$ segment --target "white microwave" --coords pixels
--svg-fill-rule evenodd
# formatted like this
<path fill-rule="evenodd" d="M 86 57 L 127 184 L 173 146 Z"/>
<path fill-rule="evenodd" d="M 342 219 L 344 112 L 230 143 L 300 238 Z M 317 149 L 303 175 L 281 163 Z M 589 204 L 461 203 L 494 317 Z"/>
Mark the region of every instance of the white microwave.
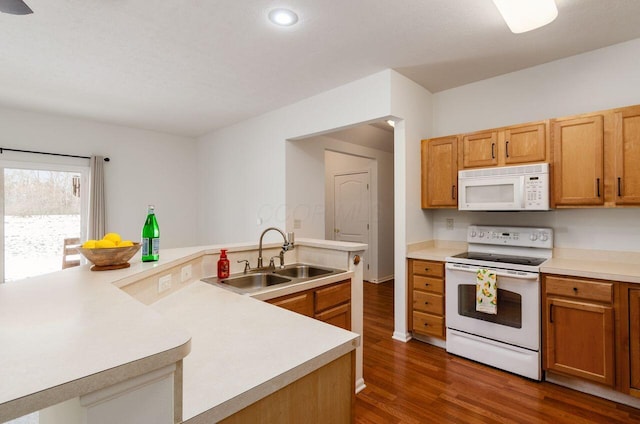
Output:
<path fill-rule="evenodd" d="M 458 171 L 458 209 L 474 211 L 523 211 L 549 210 L 549 163 L 536 163 L 536 164 L 466 170 Z"/>

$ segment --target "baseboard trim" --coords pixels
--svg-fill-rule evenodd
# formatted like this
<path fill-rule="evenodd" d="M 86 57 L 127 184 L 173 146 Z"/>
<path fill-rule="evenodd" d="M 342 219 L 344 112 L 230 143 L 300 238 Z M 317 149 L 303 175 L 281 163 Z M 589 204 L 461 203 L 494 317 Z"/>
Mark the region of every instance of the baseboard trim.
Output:
<path fill-rule="evenodd" d="M 415 339 L 424 343 L 430 344 L 441 348 L 446 349 L 446 340 L 441 339 L 434 337 L 414 334 L 412 337 Z"/>
<path fill-rule="evenodd" d="M 365 382 L 363 378 L 360 378 L 356 381 L 355 386 L 355 392 L 356 394 L 363 390 L 366 386 Z"/>
<path fill-rule="evenodd" d="M 629 406 L 636 408 L 640 408 L 640 400 L 632 396 L 592 383 L 577 378 L 573 378 L 565 376 L 548 371 L 546 371 L 544 378 L 545 381 L 565 387 L 602 398 Z"/>
<path fill-rule="evenodd" d="M 392 275 L 376 279 L 372 279 L 366 281 L 368 282 L 378 284 L 393 280 L 394 280 L 394 276 L 392 273 Z"/>
<path fill-rule="evenodd" d="M 410 333 L 402 333 L 394 331 L 393 336 L 392 334 L 392 339 L 403 342 L 403 343 L 407 343 L 412 337 Z"/>

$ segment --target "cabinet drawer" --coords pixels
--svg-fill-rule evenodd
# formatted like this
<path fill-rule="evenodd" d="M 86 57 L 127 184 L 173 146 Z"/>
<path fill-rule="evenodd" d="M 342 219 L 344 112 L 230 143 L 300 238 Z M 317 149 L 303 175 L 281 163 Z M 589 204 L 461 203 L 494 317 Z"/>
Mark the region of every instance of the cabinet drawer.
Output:
<path fill-rule="evenodd" d="M 416 310 L 433 314 L 438 315 L 444 315 L 444 299 L 442 295 L 413 290 L 413 310 Z"/>
<path fill-rule="evenodd" d="M 315 299 L 315 311 L 316 313 L 343 303 L 349 302 L 351 298 L 351 284 L 350 280 L 338 284 L 316 290 Z"/>
<path fill-rule="evenodd" d="M 413 331 L 422 334 L 434 336 L 439 337 L 444 337 L 444 318 L 440 316 L 431 315 L 420 312 L 414 311 L 413 314 Z"/>
<path fill-rule="evenodd" d="M 314 317 L 313 300 L 313 294 L 310 290 L 306 292 L 298 293 L 267 300 L 267 302 L 279 307 L 311 317 Z"/>
<path fill-rule="evenodd" d="M 611 303 L 613 300 L 613 283 L 605 282 L 588 281 L 569 278 L 565 278 L 546 276 L 546 295 L 555 295 L 577 299 L 591 300 L 601 302 Z"/>
<path fill-rule="evenodd" d="M 338 327 L 342 328 L 346 330 L 351 330 L 351 312 L 350 303 L 346 303 L 317 314 L 315 316 L 316 319 Z"/>
<path fill-rule="evenodd" d="M 444 275 L 444 264 L 440 262 L 420 260 L 413 260 L 412 271 L 413 275 L 425 275 L 434 277 L 438 277 L 442 278 Z"/>
<path fill-rule="evenodd" d="M 427 291 L 432 292 L 438 294 L 444 294 L 444 280 L 437 278 L 426 277 L 420 276 L 413 276 L 413 290 Z"/>

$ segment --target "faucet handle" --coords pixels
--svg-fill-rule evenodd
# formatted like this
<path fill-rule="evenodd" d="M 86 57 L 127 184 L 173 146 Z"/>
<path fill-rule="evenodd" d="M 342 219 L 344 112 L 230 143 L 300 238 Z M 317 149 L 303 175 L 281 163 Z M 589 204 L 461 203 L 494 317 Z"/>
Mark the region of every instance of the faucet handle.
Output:
<path fill-rule="evenodd" d="M 294 232 L 288 232 L 287 235 L 288 244 L 292 247 L 294 246 L 295 236 Z"/>
<path fill-rule="evenodd" d="M 245 259 L 246 260 L 237 260 L 237 263 L 241 263 L 244 262 L 245 264 L 244 271 L 242 272 L 247 273 L 250 269 L 250 263 L 249 261 Z"/>

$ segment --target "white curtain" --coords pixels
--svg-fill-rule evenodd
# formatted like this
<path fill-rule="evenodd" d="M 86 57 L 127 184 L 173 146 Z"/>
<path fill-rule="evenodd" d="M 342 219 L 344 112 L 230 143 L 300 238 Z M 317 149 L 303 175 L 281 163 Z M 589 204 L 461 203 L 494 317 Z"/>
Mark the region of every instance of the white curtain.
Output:
<path fill-rule="evenodd" d="M 90 177 L 90 190 L 89 197 L 90 201 L 89 208 L 89 225 L 88 238 L 97 240 L 102 238 L 105 233 L 105 201 L 104 178 L 104 157 L 100 156 L 91 156 Z"/>

